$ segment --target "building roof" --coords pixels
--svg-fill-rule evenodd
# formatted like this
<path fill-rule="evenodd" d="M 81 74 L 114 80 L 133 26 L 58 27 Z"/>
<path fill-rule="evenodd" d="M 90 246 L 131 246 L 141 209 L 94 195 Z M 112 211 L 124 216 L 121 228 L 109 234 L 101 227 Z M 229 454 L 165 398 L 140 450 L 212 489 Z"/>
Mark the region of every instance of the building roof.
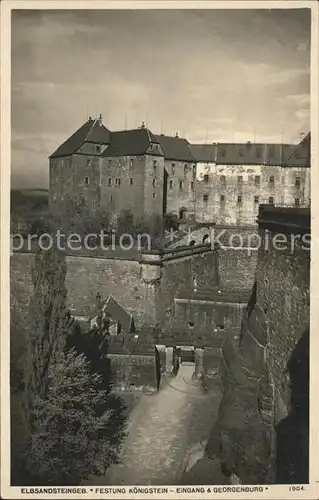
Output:
<path fill-rule="evenodd" d="M 149 148 L 151 143 L 158 145 L 160 145 L 155 135 L 147 128 L 142 127 L 137 129 L 112 132 L 110 134 L 110 143 L 108 147 L 102 155 L 107 157 L 122 156 L 126 156 L 131 155 L 136 156 L 145 154 Z M 158 156 L 163 156 L 161 149 L 153 151 Z M 151 150 L 148 154 L 152 154 Z"/>
<path fill-rule="evenodd" d="M 252 143 L 225 143 L 203 144 L 194 144 L 190 146 L 193 155 L 197 162 L 206 163 L 212 163 L 230 165 L 255 165 L 262 164 L 260 165 L 305 166 L 310 166 L 310 133 L 298 144 L 274 144 Z"/>
<path fill-rule="evenodd" d="M 196 161 L 191 151 L 190 145 L 187 140 L 183 138 L 167 136 L 163 134 L 155 136 L 160 144 L 164 153 L 165 159 L 170 160 L 193 162 Z"/>
<path fill-rule="evenodd" d="M 191 144 L 190 147 L 192 154 L 198 163 L 199 162 L 208 163 L 215 162 L 216 160 L 217 144 Z"/>
<path fill-rule="evenodd" d="M 311 152 L 311 136 L 310 131 L 298 145 L 294 147 L 290 155 L 287 154 L 287 158 L 285 158 L 284 164 L 288 166 L 310 166 Z"/>
<path fill-rule="evenodd" d="M 122 327 L 125 332 L 130 333 L 135 330 L 134 321 L 132 315 L 121 306 L 118 301 L 117 301 L 110 295 L 107 299 L 103 301 L 90 318 L 90 321 L 95 320 L 101 311 L 102 312 L 107 313 L 111 318 L 120 323 Z"/>
<path fill-rule="evenodd" d="M 49 158 L 57 158 L 71 155 L 75 153 L 85 142 L 100 144 L 104 145 L 109 144 L 110 138 L 110 131 L 103 125 L 99 119 L 95 119 L 89 118 L 90 119 L 86 122 L 75 132 L 61 145 L 57 149 Z"/>

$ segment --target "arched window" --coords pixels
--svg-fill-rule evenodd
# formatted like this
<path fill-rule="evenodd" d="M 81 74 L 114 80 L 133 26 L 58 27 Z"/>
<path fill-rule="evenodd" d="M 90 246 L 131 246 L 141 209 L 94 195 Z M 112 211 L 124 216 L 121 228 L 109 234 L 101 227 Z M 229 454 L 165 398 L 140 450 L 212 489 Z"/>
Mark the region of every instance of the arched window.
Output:
<path fill-rule="evenodd" d="M 208 243 L 209 243 L 209 234 L 205 234 L 202 241 L 203 244 Z"/>

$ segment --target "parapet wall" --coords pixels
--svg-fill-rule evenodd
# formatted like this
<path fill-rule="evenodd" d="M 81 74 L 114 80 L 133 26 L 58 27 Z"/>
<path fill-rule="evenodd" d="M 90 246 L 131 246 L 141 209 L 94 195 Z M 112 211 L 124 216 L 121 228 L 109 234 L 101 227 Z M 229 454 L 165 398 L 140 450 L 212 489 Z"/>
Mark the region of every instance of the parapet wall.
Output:
<path fill-rule="evenodd" d="M 67 291 L 67 304 L 73 316 L 89 317 L 96 308 L 96 296 L 98 291 L 102 299 L 112 295 L 126 309 L 132 314 L 137 328 L 150 327 L 159 324 L 171 328 L 175 312 L 174 299 L 179 293 L 189 297 L 195 290 L 199 293 L 216 293 L 217 289 L 226 290 L 249 289 L 253 281 L 255 261 L 255 251 L 249 256 L 245 250 L 218 249 L 213 251 L 210 244 L 167 250 L 163 253 L 151 252 L 141 254 L 139 259 L 122 259 L 73 255 L 66 255 L 67 269 L 66 283 Z M 27 314 L 28 303 L 32 289 L 31 270 L 35 254 L 30 253 L 14 252 L 11 258 L 11 293 L 16 297 L 22 318 Z M 224 305 L 223 310 L 227 311 Z"/>

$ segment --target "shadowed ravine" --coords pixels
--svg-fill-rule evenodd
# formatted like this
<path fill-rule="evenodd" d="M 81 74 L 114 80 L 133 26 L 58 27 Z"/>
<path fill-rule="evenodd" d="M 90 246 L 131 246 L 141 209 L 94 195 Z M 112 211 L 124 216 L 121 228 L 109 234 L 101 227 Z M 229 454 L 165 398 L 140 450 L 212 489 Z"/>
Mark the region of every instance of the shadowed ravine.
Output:
<path fill-rule="evenodd" d="M 122 463 L 109 468 L 104 477 L 92 478 L 85 484 L 116 485 L 143 485 L 178 484 L 183 471 L 187 467 L 195 460 L 201 458 L 201 453 L 217 414 L 220 397 L 219 390 L 215 394 L 205 395 L 199 380 L 193 380 L 194 364 L 185 364 L 180 366 L 177 376 L 168 380 L 162 380 L 160 391 L 156 394 L 152 395 L 143 394 L 139 402 L 130 415 L 128 423 L 128 435 L 123 446 L 121 458 Z M 189 451 L 193 451 L 191 458 Z"/>

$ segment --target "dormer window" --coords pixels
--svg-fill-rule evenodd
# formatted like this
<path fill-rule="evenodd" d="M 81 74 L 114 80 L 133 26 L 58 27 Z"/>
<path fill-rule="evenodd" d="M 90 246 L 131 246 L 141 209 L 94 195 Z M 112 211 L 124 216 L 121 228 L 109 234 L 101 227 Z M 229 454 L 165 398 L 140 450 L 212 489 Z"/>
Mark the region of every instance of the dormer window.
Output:
<path fill-rule="evenodd" d="M 101 151 L 101 146 L 99 145 L 97 145 L 96 148 L 97 153 L 100 153 Z"/>

